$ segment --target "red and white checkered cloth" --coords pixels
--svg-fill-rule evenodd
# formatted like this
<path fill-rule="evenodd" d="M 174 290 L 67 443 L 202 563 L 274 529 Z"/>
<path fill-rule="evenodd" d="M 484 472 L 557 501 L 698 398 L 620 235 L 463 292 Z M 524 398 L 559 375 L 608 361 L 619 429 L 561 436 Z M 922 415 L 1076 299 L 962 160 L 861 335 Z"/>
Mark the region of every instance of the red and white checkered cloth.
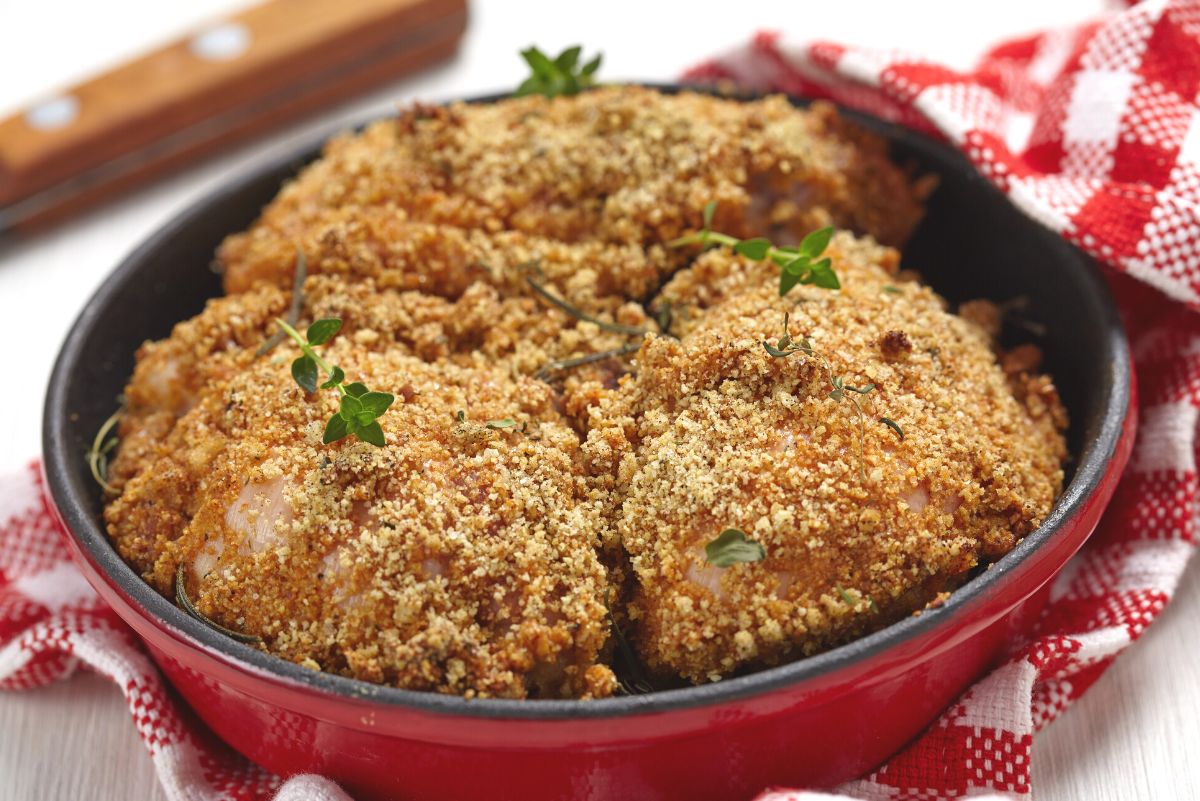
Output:
<path fill-rule="evenodd" d="M 826 43 L 789 45 L 775 35 L 761 34 L 751 45 L 692 69 L 689 80 L 727 79 L 752 88 L 826 97 L 942 136 L 957 145 L 1018 207 L 1112 267 L 1135 353 L 1142 423 L 1132 462 L 1098 531 L 1055 583 L 1047 612 L 1034 635 L 1011 660 L 975 685 L 922 736 L 878 771 L 828 793 L 769 790 L 760 801 L 849 798 L 927 801 L 965 796 L 1011 798 L 1029 794 L 1032 736 L 1086 691 L 1119 653 L 1136 639 L 1168 603 L 1196 543 L 1197 491 L 1196 431 L 1200 405 L 1200 315 L 1200 304 L 1200 0 L 1189 2 L 1144 2 L 1101 21 L 1007 43 L 987 53 L 975 70 L 960 73 L 901 52 L 869 50 Z M 298 777 L 282 784 L 217 743 L 165 693 L 162 679 L 126 627 L 100 602 L 68 561 L 61 533 L 53 523 L 35 469 L 0 482 L 0 688 L 25 689 L 66 677 L 81 665 L 108 676 L 120 686 L 170 799 L 286 799 L 290 801 L 345 801 L 345 793 L 319 777 Z"/>

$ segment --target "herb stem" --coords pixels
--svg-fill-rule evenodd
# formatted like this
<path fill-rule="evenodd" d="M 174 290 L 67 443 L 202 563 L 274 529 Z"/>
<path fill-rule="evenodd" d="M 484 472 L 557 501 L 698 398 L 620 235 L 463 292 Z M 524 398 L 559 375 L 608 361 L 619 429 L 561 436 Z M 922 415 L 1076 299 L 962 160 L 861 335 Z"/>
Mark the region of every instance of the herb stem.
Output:
<path fill-rule="evenodd" d="M 186 592 L 186 566 L 181 562 L 177 567 L 175 584 L 176 594 L 176 600 L 186 613 L 222 634 L 242 643 L 252 644 L 261 642 L 261 637 L 245 634 L 223 626 L 202 613 L 192 603 Z"/>
<path fill-rule="evenodd" d="M 87 459 L 92 476 L 105 493 L 112 495 L 118 494 L 117 490 L 108 483 L 108 455 L 117 445 L 117 438 L 108 436 L 123 414 L 124 409 L 117 409 L 102 425 L 98 431 L 88 452 Z"/>
<path fill-rule="evenodd" d="M 298 321 L 304 302 L 303 288 L 307 273 L 306 258 L 302 249 L 298 248 L 295 268 L 293 276 L 292 296 L 286 320 L 294 326 Z M 259 357 L 264 355 L 285 339 L 284 331 L 277 331 L 268 338 L 260 347 L 256 353 Z"/>
<path fill-rule="evenodd" d="M 654 686 L 644 670 L 636 653 L 627 640 L 612 610 L 613 606 L 611 596 L 606 599 L 607 611 L 611 626 L 611 630 L 617 647 L 617 654 L 624 663 L 624 672 L 628 673 L 629 679 L 618 678 L 620 690 L 627 695 L 645 694 L 654 691 Z"/>
<path fill-rule="evenodd" d="M 527 276 L 526 281 L 530 287 L 548 302 L 575 319 L 593 324 L 606 331 L 632 336 L 644 336 L 649 331 L 643 328 L 604 321 L 587 314 L 572 305 L 565 300 L 556 296 L 532 278 Z"/>
<path fill-rule="evenodd" d="M 832 267 L 832 259 L 828 257 L 820 258 L 828 246 L 834 234 L 834 228 L 827 227 L 808 233 L 797 246 L 777 247 L 766 238 L 760 237 L 745 240 L 711 230 L 717 205 L 716 201 L 709 201 L 703 208 L 703 227 L 698 231 L 676 238 L 666 244 L 673 249 L 698 243 L 704 249 L 713 244 L 728 247 L 736 254 L 758 262 L 768 261 L 780 267 L 780 297 L 785 296 L 796 284 L 813 285 L 822 289 L 836 290 L 842 287 Z"/>
<path fill-rule="evenodd" d="M 284 320 L 276 318 L 276 321 L 289 338 L 296 342 L 304 354 L 310 358 L 327 374 L 331 376 L 334 374 L 333 367 L 318 355 L 303 336 Z M 344 383 L 340 382 L 335 385 L 340 395 L 347 395 Z"/>
<path fill-rule="evenodd" d="M 668 248 L 678 248 L 693 244 L 698 244 L 705 248 L 711 243 L 733 248 L 741 240 L 726 234 L 705 230 L 701 230 L 672 240 L 667 243 Z M 779 253 L 778 249 L 772 246 L 768 251 L 769 257 Z"/>
<path fill-rule="evenodd" d="M 551 362 L 545 365 L 535 373 L 535 378 L 542 380 L 548 378 L 551 373 L 569 369 L 629 354 L 638 350 L 641 346 L 641 342 L 631 342 L 614 349 L 594 353 L 583 356 Z"/>

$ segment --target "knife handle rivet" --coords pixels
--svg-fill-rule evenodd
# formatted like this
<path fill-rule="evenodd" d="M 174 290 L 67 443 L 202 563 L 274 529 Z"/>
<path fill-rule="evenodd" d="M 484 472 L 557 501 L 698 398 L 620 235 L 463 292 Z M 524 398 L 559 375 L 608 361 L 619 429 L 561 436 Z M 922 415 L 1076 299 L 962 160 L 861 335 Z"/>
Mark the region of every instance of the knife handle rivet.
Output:
<path fill-rule="evenodd" d="M 189 49 L 197 56 L 206 60 L 223 61 L 238 57 L 248 49 L 252 37 L 249 30 L 243 25 L 231 22 L 226 22 L 207 29 L 195 35 L 189 42 Z"/>
<path fill-rule="evenodd" d="M 72 122 L 78 117 L 80 105 L 76 97 L 69 95 L 60 95 L 45 100 L 27 110 L 24 116 L 26 123 L 31 127 L 38 130 L 53 130 L 64 127 Z"/>

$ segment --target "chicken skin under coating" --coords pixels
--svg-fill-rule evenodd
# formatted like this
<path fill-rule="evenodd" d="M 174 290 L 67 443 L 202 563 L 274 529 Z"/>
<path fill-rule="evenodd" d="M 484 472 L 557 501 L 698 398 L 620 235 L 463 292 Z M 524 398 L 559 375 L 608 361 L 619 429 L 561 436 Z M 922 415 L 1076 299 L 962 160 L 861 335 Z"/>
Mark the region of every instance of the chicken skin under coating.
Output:
<path fill-rule="evenodd" d="M 485 280 L 508 291 L 524 291 L 522 267 L 537 260 L 548 282 L 575 304 L 584 304 L 596 298 L 645 299 L 686 259 L 663 244 L 693 228 L 706 202 L 719 201 L 718 226 L 733 235 L 769 235 L 785 244 L 826 223 L 871 234 L 888 243 L 901 244 L 919 218 L 927 184 L 910 180 L 888 160 L 882 139 L 848 129 L 826 103 L 801 111 L 779 96 L 746 103 L 689 92 L 670 95 L 635 87 L 610 87 L 572 97 L 512 99 L 499 103 L 412 108 L 401 116 L 331 140 L 322 157 L 287 185 L 248 231 L 230 236 L 218 252 L 228 292 L 242 291 L 261 281 L 287 285 L 297 245 L 307 253 L 312 272 L 371 278 L 381 286 L 456 297 L 473 281 Z"/>
<path fill-rule="evenodd" d="M 1062 484 L 1064 414 L 1049 380 L 1026 376 L 1032 389 L 1018 402 L 982 328 L 947 312 L 938 295 L 914 282 L 897 282 L 894 251 L 839 233 L 828 250 L 843 287 L 838 293 L 802 286 L 780 299 L 777 268 L 742 261 L 727 250 L 711 250 L 664 288 L 664 295 L 692 308 L 690 328 L 680 340 L 648 339 L 637 357 L 638 371 L 593 407 L 586 451 L 606 489 L 618 496 L 611 507 L 617 536 L 629 554 L 637 583 L 629 611 L 632 641 L 650 670 L 700 682 L 826 649 L 907 615 L 963 581 L 971 568 L 1004 554 L 1047 516 Z M 765 560 L 719 568 L 706 561 L 705 545 L 733 527 L 765 548 Z M 773 357 L 763 346 L 781 337 L 785 312 L 794 341 L 807 339 L 815 353 Z M 833 394 L 833 377 L 866 392 Z M 904 436 L 878 420 L 895 420 Z"/>
<path fill-rule="evenodd" d="M 504 366 L 418 359 L 390 337 L 400 296 L 375 296 L 326 278 L 309 279 L 311 314 L 339 310 L 346 326 L 322 353 L 352 379 L 397 396 L 386 416 L 387 445 L 381 449 L 352 439 L 322 446 L 323 425 L 338 406 L 335 392 L 307 394 L 294 384 L 287 367 L 297 350 L 286 342 L 259 359 L 253 353 L 271 328 L 266 322 L 287 304 L 274 288 L 213 301 L 201 316 L 178 327 L 172 338 L 146 347 L 129 390 L 130 410 L 122 424 L 123 447 L 112 470 L 122 492 L 105 510 L 110 534 L 122 555 L 160 592 L 173 595 L 177 566 L 186 566 L 187 593 L 203 613 L 229 628 L 261 637 L 266 648 L 285 659 L 369 681 L 472 696 L 596 697 L 612 694 L 613 672 L 598 662 L 610 633 L 607 576 L 594 548 L 602 511 L 578 465 L 579 436 L 559 416 L 549 384 L 513 374 Z M 487 422 L 504 419 L 517 421 L 511 428 L 488 428 Z"/>

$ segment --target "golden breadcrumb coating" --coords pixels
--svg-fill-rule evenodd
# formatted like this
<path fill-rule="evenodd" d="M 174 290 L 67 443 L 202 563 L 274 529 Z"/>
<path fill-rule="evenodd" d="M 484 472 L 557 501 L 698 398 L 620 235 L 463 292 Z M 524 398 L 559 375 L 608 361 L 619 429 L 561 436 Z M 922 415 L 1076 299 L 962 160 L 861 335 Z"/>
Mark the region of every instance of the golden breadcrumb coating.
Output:
<path fill-rule="evenodd" d="M 286 286 L 297 246 L 304 248 L 312 271 L 372 277 L 379 285 L 455 297 L 475 280 L 487 280 L 507 289 L 522 291 L 521 267 L 536 259 L 550 282 L 575 303 L 593 296 L 645 299 L 682 260 L 662 244 L 695 227 L 706 202 L 719 201 L 718 226 L 732 234 L 767 234 L 784 243 L 826 223 L 873 234 L 888 243 L 901 244 L 916 223 L 927 184 L 911 181 L 888 161 L 883 140 L 849 130 L 826 103 L 799 111 L 781 96 L 745 103 L 688 92 L 670 96 L 637 87 L 612 87 L 552 100 L 531 97 L 490 104 L 454 104 L 445 108 L 415 107 L 398 117 L 331 140 L 322 157 L 289 183 L 247 232 L 230 236 L 219 252 L 228 291 L 241 291 L 262 280 Z"/>
<path fill-rule="evenodd" d="M 615 350 L 630 337 L 606 331 L 589 322 L 577 320 L 533 296 L 502 297 L 492 285 L 474 283 L 455 301 L 418 292 L 381 291 L 368 279 L 350 284 L 328 275 L 308 278 L 304 291 L 311 319 L 334 317 L 345 321 L 341 336 L 352 336 L 363 347 L 379 351 L 396 348 L 430 362 L 447 359 L 466 365 L 496 365 L 517 374 L 533 375 L 554 362 Z M 198 318 L 180 324 L 170 338 L 145 345 L 139 353 L 133 378 L 126 392 L 126 410 L 121 430 L 123 458 L 114 462 L 110 478 L 119 487 L 129 466 L 140 463 L 133 455 L 166 435 L 180 415 L 194 405 L 201 390 L 213 382 L 225 380 L 256 359 L 256 351 L 275 327 L 273 320 L 286 315 L 290 294 L 265 284 L 235 300 L 214 301 Z M 615 376 L 627 368 L 627 360 L 614 358 L 548 376 L 571 392 L 578 384 L 591 380 L 615 386 Z M 609 322 L 658 331 L 638 303 L 626 302 L 604 317 Z"/>
<path fill-rule="evenodd" d="M 210 351 L 174 374 L 170 397 L 189 407 L 165 438 L 119 454 L 114 474 L 129 474 L 123 462 L 136 456 L 142 463 L 105 514 L 119 551 L 161 592 L 172 593 L 177 564 L 187 565 L 190 595 L 205 614 L 229 627 L 261 637 L 277 655 L 369 681 L 469 695 L 561 697 L 605 695 L 613 691 L 612 673 L 596 663 L 609 635 L 606 574 L 594 551 L 602 512 L 577 464 L 578 435 L 562 422 L 549 385 L 495 366 L 423 361 L 400 347 L 380 347 L 379 317 L 356 291 L 341 297 L 327 284 L 312 313 L 337 308 L 347 327 L 323 352 L 352 378 L 398 398 L 385 417 L 388 442 L 383 449 L 349 439 L 328 447 L 320 443 L 325 420 L 336 410 L 336 394 L 327 391 L 308 396 L 294 384 L 287 367 L 297 350 L 286 342 L 259 360 L 248 347 L 233 347 L 248 320 L 268 315 L 281 299 L 254 293 L 222 299 L 164 343 L 148 347 L 141 364 L 163 366 L 171 353 Z M 156 399 L 162 371 L 139 370 L 130 387 L 131 429 L 146 398 Z M 492 431 L 487 421 L 512 418 L 520 427 Z M 191 376 L 204 376 L 198 394 Z M 265 326 L 248 343 L 264 340 Z"/>
<path fill-rule="evenodd" d="M 408 688 L 473 696 L 596 698 L 615 693 L 613 619 L 624 627 L 646 666 L 669 681 L 706 681 L 817 652 L 921 609 L 1010 548 L 1046 516 L 1062 484 L 1064 411 L 1035 347 L 994 350 L 1002 310 L 981 301 L 950 315 L 938 295 L 898 270 L 898 247 L 916 225 L 929 185 L 888 162 L 885 141 L 842 123 L 828 104 L 801 111 L 779 96 L 751 102 L 613 86 L 554 101 L 533 97 L 480 105 L 422 106 L 329 142 L 324 155 L 287 184 L 250 230 L 228 237 L 217 253 L 228 295 L 139 352 L 108 482 L 119 492 L 104 511 L 110 535 L 121 555 L 161 592 L 171 597 L 180 564 L 195 606 L 222 625 L 260 638 L 264 650 L 315 669 Z M 288 373 L 298 349 L 289 341 L 257 353 L 288 309 L 298 251 L 309 267 L 298 328 L 325 316 L 344 323 L 322 354 L 354 380 L 397 397 L 381 422 L 388 444 L 381 449 L 352 439 L 322 446 L 323 425 L 337 406 L 334 391 L 302 392 Z M 867 235 L 838 234 L 828 250 L 844 287 L 837 293 L 801 286 L 779 299 L 777 267 L 667 243 L 698 228 L 708 202 L 718 201 L 714 228 L 738 237 L 767 236 L 782 246 L 825 224 Z M 739 528 L 766 548 L 765 561 L 720 569 L 706 563 L 704 545 L 727 528 Z M 786 311 L 793 339 L 809 338 L 816 353 L 772 358 L 761 345 L 780 336 Z M 833 375 L 868 394 L 830 397 Z"/>
<path fill-rule="evenodd" d="M 1015 399 L 983 329 L 945 311 L 943 301 L 927 287 L 895 279 L 896 252 L 840 233 L 828 250 L 844 287 L 838 293 L 803 286 L 780 299 L 777 268 L 744 262 L 726 250 L 711 250 L 664 288 L 664 295 L 692 310 L 683 340 L 647 339 L 637 358 L 637 372 L 592 408 L 586 449 L 604 490 L 611 493 L 615 534 L 630 556 L 638 584 L 631 603 L 632 638 L 649 669 L 699 682 L 815 652 L 896 620 L 961 582 L 972 568 L 1002 555 L 1045 518 L 1061 488 L 1065 420 L 1052 383 L 1040 378 L 1021 404 Z M 727 528 L 738 528 L 765 547 L 765 561 L 718 568 L 706 563 L 705 545 Z M 831 374 L 816 355 L 771 356 L 762 345 L 781 335 L 785 312 L 793 339 L 805 339 L 830 362 Z M 831 376 L 870 393 L 831 398 Z M 905 437 L 878 420 L 895 420 Z"/>

